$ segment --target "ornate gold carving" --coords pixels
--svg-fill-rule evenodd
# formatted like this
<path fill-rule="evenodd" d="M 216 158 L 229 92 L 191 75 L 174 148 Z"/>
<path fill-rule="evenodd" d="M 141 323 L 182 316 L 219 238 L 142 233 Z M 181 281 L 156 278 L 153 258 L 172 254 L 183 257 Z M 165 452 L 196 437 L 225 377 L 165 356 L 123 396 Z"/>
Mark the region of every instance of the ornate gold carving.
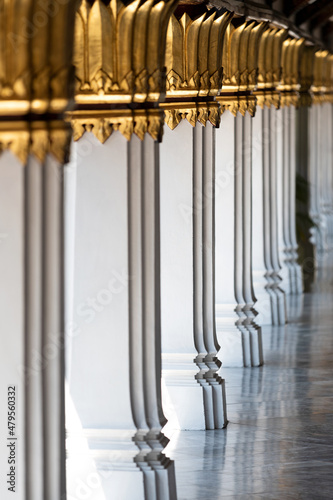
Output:
<path fill-rule="evenodd" d="M 311 106 L 312 102 L 312 95 L 310 91 L 311 86 L 313 82 L 313 74 L 314 62 L 315 48 L 312 46 L 308 46 L 304 45 L 303 50 L 301 54 L 300 69 L 300 77 L 299 81 L 300 85 L 299 92 L 299 106 Z"/>
<path fill-rule="evenodd" d="M 265 106 L 270 107 L 272 106 L 277 108 L 281 105 L 280 96 L 276 89 L 279 83 L 281 76 L 281 56 L 283 43 L 287 35 L 287 31 L 283 29 L 279 29 L 273 26 L 271 26 L 266 28 L 260 40 L 259 46 L 258 63 L 259 72 L 258 77 L 258 88 L 257 92 L 258 100 L 258 104 L 261 108 Z"/>
<path fill-rule="evenodd" d="M 208 121 L 217 126 L 220 119 L 220 110 L 217 103 L 201 101 L 199 97 L 215 96 L 221 87 L 222 81 L 222 48 L 224 32 L 232 17 L 232 13 L 226 12 L 219 16 L 213 8 L 212 10 L 206 12 L 194 20 L 185 12 L 179 20 L 175 15 L 171 15 L 167 33 L 166 56 L 167 78 L 167 94 L 168 102 L 161 105 L 165 110 L 165 121 L 170 128 L 174 129 L 182 119 L 187 119 L 194 127 L 197 121 L 205 125 Z M 196 98 L 196 103 L 176 102 L 170 103 L 174 99 L 180 98 L 184 100 Z"/>
<path fill-rule="evenodd" d="M 223 80 L 223 84 L 220 96 L 216 97 L 223 111 L 227 109 L 235 115 L 239 112 L 244 115 L 247 110 L 253 116 L 255 112 L 256 100 L 251 95 L 257 84 L 258 66 L 258 52 L 260 39 L 266 27 L 266 23 L 257 23 L 254 21 L 247 21 L 237 26 L 238 21 L 236 19 L 227 27 L 224 39 L 222 62 L 224 70 Z"/>
<path fill-rule="evenodd" d="M 163 131 L 163 126 L 164 116 L 163 111 L 158 108 L 146 110 L 142 109 L 131 110 L 130 108 L 121 110 L 100 110 L 88 111 L 77 110 L 68 115 L 68 119 L 71 123 L 73 130 L 73 139 L 76 141 L 80 139 L 85 132 L 92 132 L 99 141 L 103 143 L 109 138 L 114 131 L 119 131 L 129 141 L 134 132 L 142 141 L 146 132 L 155 140 L 161 140 Z"/>
<path fill-rule="evenodd" d="M 296 107 L 300 104 L 299 100 L 300 96 L 299 92 L 301 88 L 301 62 L 306 40 L 302 38 L 299 39 L 289 38 L 284 41 L 282 51 L 282 73 L 281 82 L 278 88 L 281 93 L 281 106 L 288 106 L 292 105 Z"/>
<path fill-rule="evenodd" d="M 50 144 L 48 150 L 61 165 L 69 161 L 70 141 L 71 141 L 72 133 L 71 127 L 67 123 L 58 121 L 52 121 L 48 124 L 49 126 L 49 138 Z"/>
<path fill-rule="evenodd" d="M 167 33 L 166 59 L 167 75 L 167 97 L 193 97 L 207 95 L 216 95 L 221 87 L 222 81 L 222 45 L 224 32 L 232 17 L 232 13 L 226 12 L 218 17 L 216 11 L 212 10 L 202 14 L 199 18 L 192 20 L 186 12 L 179 20 L 173 15 L 171 16 Z"/>
<path fill-rule="evenodd" d="M 255 115 L 256 109 L 257 100 L 255 96 L 253 95 L 249 96 L 247 96 L 246 109 L 246 110 L 252 117 Z"/>
<path fill-rule="evenodd" d="M 24 164 L 29 153 L 34 154 L 42 162 L 47 152 L 55 152 L 50 134 L 49 115 L 53 116 L 52 121 L 60 120 L 57 128 L 63 128 L 62 114 L 73 102 L 73 71 L 72 67 L 73 23 L 77 4 L 75 0 L 56 2 L 52 5 L 47 2 L 37 2 L 29 0 L 2 1 L 1 13 L 0 48 L 0 136 L 1 150 L 11 149 Z M 58 147 L 56 153 L 58 158 L 66 156 L 67 142 L 61 155 Z"/>
<path fill-rule="evenodd" d="M 186 120 L 194 127 L 198 121 L 205 126 L 208 120 L 213 126 L 219 126 L 221 114 L 221 109 L 218 103 L 213 101 L 204 103 L 202 102 L 197 103 L 193 102 L 178 103 L 176 104 L 170 102 L 161 104 L 161 106 L 165 112 L 165 122 L 171 130 L 175 129 L 181 120 Z"/>
<path fill-rule="evenodd" d="M 74 140 L 78 140 L 86 131 L 91 131 L 102 144 L 116 129 L 129 140 L 134 132 L 142 140 L 147 132 L 156 140 L 161 140 L 163 124 L 163 112 L 152 105 L 149 109 L 131 109 L 130 103 L 159 102 L 165 95 L 165 72 L 164 61 L 166 48 L 166 36 L 169 19 L 176 5 L 177 0 L 164 0 L 155 2 L 151 0 L 135 0 L 129 3 L 118 0 L 82 0 L 76 16 L 74 61 L 76 80 L 76 101 L 79 109 L 67 117 L 71 119 L 74 135 Z M 104 105 L 118 105 L 106 110 Z"/>
<path fill-rule="evenodd" d="M 223 51 L 223 59 L 222 57 L 224 71 L 222 92 L 241 92 L 252 91 L 255 87 L 257 83 L 258 63 L 258 47 L 260 38 L 265 28 L 266 23 L 257 23 L 253 21 L 247 21 L 237 27 L 231 22 L 227 28 L 224 40 Z"/>
<path fill-rule="evenodd" d="M 74 61 L 76 78 L 76 103 L 118 103 L 157 101 L 165 94 L 165 75 L 164 70 L 165 40 L 169 18 L 176 5 L 176 0 L 168 0 L 156 2 L 152 0 L 135 0 L 127 4 L 117 0 L 112 0 L 105 3 L 101 0 L 94 0 L 92 6 L 89 0 L 82 0 L 76 16 Z"/>
<path fill-rule="evenodd" d="M 333 68 L 333 56 L 326 50 L 320 50 L 315 53 L 314 62 L 314 79 L 313 84 L 311 89 L 313 93 L 313 100 L 314 104 L 320 104 L 324 102 L 332 102 L 333 98 L 333 74 L 332 76 Z"/>
<path fill-rule="evenodd" d="M 25 164 L 29 153 L 30 133 L 27 122 L 21 121 L 6 122 L 0 121 L 0 154 L 6 150 L 10 150 L 14 155 L 18 157 L 22 164 Z"/>

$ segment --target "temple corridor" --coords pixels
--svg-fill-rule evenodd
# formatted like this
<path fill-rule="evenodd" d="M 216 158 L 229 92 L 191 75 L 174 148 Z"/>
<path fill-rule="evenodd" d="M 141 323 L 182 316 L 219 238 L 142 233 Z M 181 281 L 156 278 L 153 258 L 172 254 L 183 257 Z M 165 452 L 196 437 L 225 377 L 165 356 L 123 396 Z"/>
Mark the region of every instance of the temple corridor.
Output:
<path fill-rule="evenodd" d="M 238 499 L 317 500 L 333 498 L 333 76 L 333 1 L 323 0 L 0 0 L 0 394 L 0 500 L 35 500 L 200 500 Z"/>
<path fill-rule="evenodd" d="M 288 303 L 289 323 L 284 326 L 267 326 L 262 328 L 262 334 L 265 365 L 256 369 L 240 368 L 227 368 L 223 370 L 226 381 L 227 406 L 229 423 L 224 432 L 214 431 L 179 431 L 173 434 L 167 450 L 175 461 L 178 500 L 196 500 L 208 498 L 296 500 L 318 500 L 332 498 L 333 484 L 333 339 L 332 335 L 333 315 L 333 259 L 331 255 L 320 263 L 316 279 L 311 288 L 311 292 L 298 297 L 296 303 Z"/>

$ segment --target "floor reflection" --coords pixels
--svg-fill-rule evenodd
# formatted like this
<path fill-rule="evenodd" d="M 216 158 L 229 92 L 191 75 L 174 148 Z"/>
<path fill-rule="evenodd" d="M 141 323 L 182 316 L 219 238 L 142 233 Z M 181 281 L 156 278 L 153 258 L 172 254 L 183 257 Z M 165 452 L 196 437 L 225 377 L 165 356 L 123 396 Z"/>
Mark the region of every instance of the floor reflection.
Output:
<path fill-rule="evenodd" d="M 262 331 L 266 366 L 250 369 L 224 369 L 222 374 L 226 380 L 229 425 L 225 431 L 181 432 L 173 435 L 169 446 L 171 455 L 175 460 L 178 496 L 178 500 L 234 498 L 295 499 L 333 499 L 333 328 L 333 258 L 327 259 L 320 262 L 312 292 L 299 297 L 290 297 L 288 303 L 289 323 L 284 327 L 265 327 Z"/>

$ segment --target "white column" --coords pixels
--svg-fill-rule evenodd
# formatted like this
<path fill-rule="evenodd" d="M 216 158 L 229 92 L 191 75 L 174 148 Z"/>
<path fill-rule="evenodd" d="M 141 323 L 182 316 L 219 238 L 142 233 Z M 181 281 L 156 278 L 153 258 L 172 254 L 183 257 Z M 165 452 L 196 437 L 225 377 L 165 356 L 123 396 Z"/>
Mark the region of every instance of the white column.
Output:
<path fill-rule="evenodd" d="M 285 292 L 280 286 L 282 281 L 279 275 L 280 266 L 278 256 L 277 217 L 277 193 L 276 148 L 276 125 L 275 121 L 276 115 L 276 108 L 272 108 L 264 107 L 263 118 L 263 155 L 264 173 L 263 177 L 264 181 L 264 237 L 265 259 L 266 267 L 267 271 L 266 275 L 268 283 L 268 289 L 271 293 L 272 305 L 272 313 L 273 324 L 285 324 L 286 320 L 286 315 Z"/>
<path fill-rule="evenodd" d="M 229 111 L 225 111 L 221 118 L 220 127 L 216 129 L 216 187 L 215 200 L 216 252 L 216 321 L 218 342 L 221 347 L 219 355 L 223 366 L 244 366 L 242 332 L 237 326 L 238 316 L 235 311 L 236 304 L 234 280 L 235 266 L 235 166 L 235 118 Z"/>
<path fill-rule="evenodd" d="M 220 348 L 217 340 L 215 314 L 215 182 L 216 144 L 215 129 L 209 121 L 204 128 L 199 123 L 194 129 L 194 166 L 193 179 L 194 207 L 198 206 L 198 202 L 202 199 L 202 210 L 193 210 L 194 218 L 194 298 L 196 310 L 194 317 L 194 328 L 196 344 L 203 333 L 204 346 L 207 352 L 204 360 L 207 370 L 203 377 L 211 386 L 213 405 L 213 418 L 206 418 L 206 429 L 221 429 L 227 425 L 225 390 L 225 382 L 217 373 L 222 364 L 217 355 Z M 202 309 L 202 315 L 198 312 Z"/>
<path fill-rule="evenodd" d="M 296 170 L 302 184 L 302 189 L 305 193 L 307 199 L 305 204 L 300 204 L 299 208 L 302 216 L 307 222 L 303 225 L 302 230 L 304 240 L 302 242 L 302 268 L 304 280 L 304 288 L 308 291 L 312 280 L 315 263 L 314 248 L 311 242 L 311 221 L 310 217 L 311 189 L 310 175 L 311 159 L 312 150 L 311 137 L 308 130 L 311 126 L 311 120 L 310 116 L 311 108 L 302 104 L 296 115 L 297 124 L 296 125 Z"/>
<path fill-rule="evenodd" d="M 252 215 L 252 118 L 249 113 L 245 113 L 241 121 L 243 129 L 243 133 L 241 142 L 243 149 L 242 181 L 243 183 L 242 189 L 243 193 L 242 199 L 243 221 L 242 225 L 243 233 L 243 294 L 245 302 L 244 312 L 246 316 L 245 324 L 250 333 L 250 342 L 251 366 L 260 366 L 263 362 L 261 328 L 256 322 L 256 317 L 258 314 L 256 310 L 256 304 L 257 300 L 254 293 L 253 282 L 252 259 L 252 225 L 256 223 Z"/>
<path fill-rule="evenodd" d="M 327 177 L 327 187 L 328 195 L 329 213 L 330 222 L 329 235 L 329 246 L 331 250 L 333 247 L 333 146 L 332 142 L 333 130 L 333 105 L 330 101 L 327 105 L 327 146 L 328 150 L 327 167 L 328 176 Z"/>
<path fill-rule="evenodd" d="M 75 234 L 75 267 L 74 318 L 76 333 L 72 340 L 72 354 L 68 405 L 70 412 L 68 423 L 69 443 L 68 492 L 75 497 L 79 491 L 88 491 L 102 499 L 114 498 L 118 500 L 137 498 L 157 500 L 176 498 L 173 463 L 163 455 L 163 449 L 168 441 L 160 430 L 166 421 L 162 409 L 160 382 L 161 360 L 160 327 L 159 208 L 159 173 L 158 144 L 147 135 L 142 143 L 135 135 L 129 143 L 118 133 L 114 133 L 102 146 L 92 134 L 85 134 L 77 146 L 77 192 Z"/>
<path fill-rule="evenodd" d="M 0 417 L 3 424 L 1 430 L 2 451 L 0 455 L 0 464 L 3 476 L 0 487 L 0 496 L 5 499 L 12 498 L 19 500 L 26 500 L 25 484 L 26 468 L 26 463 L 24 455 L 26 432 L 27 426 L 25 420 L 25 368 L 24 327 L 24 168 L 18 159 L 9 151 L 4 151 L 0 157 L 0 267 L 1 283 L 0 292 L 1 338 L 1 351 L 2 355 L 0 371 L 1 391 Z M 15 397 L 15 408 L 14 435 L 10 435 L 11 429 L 7 429 L 8 413 L 12 411 L 12 403 L 9 408 L 8 402 L 13 403 L 14 399 L 7 399 Z M 34 463 L 36 468 L 30 481 L 40 481 L 42 477 L 41 458 L 39 453 Z M 43 431 L 38 429 L 38 418 L 41 414 L 37 414 L 37 427 L 33 429 L 39 433 L 34 436 L 36 445 Z M 15 453 L 15 464 L 7 464 L 11 451 Z M 36 500 L 43 499 L 42 491 L 35 489 L 37 493 Z M 11 466 L 15 467 L 15 477 L 10 478 Z M 8 393 L 9 387 L 15 387 L 15 394 Z M 14 448 L 10 443 L 12 438 L 16 438 Z M 14 487 L 15 493 L 7 488 Z"/>
<path fill-rule="evenodd" d="M 303 291 L 303 285 L 302 270 L 297 261 L 298 259 L 298 246 L 296 232 L 296 153 L 296 113 L 297 111 L 295 107 L 291 105 L 288 109 L 289 110 L 290 130 L 289 141 L 290 139 L 290 149 L 289 188 L 290 226 L 290 230 L 292 249 L 292 266 L 295 278 L 295 284 L 293 292 L 295 294 L 301 294 Z"/>
<path fill-rule="evenodd" d="M 313 153 L 311 165 L 312 197 L 311 207 L 312 209 L 312 216 L 316 226 L 314 229 L 314 242 L 318 254 L 321 254 L 327 250 L 327 240 L 326 235 L 327 229 L 326 218 L 323 212 L 323 167 L 325 159 L 325 146 L 323 137 L 322 108 L 322 104 L 317 104 L 312 107 L 312 117 Z"/>
<path fill-rule="evenodd" d="M 318 181 L 317 177 L 318 173 L 317 160 L 318 137 L 317 124 L 317 105 L 312 105 L 309 109 L 309 119 L 308 140 L 310 145 L 309 150 L 309 190 L 310 206 L 309 213 L 315 225 L 311 229 L 311 243 L 313 244 L 316 251 L 320 251 L 320 241 L 319 218 L 319 214 L 317 190 Z"/>
<path fill-rule="evenodd" d="M 216 227 L 221 236 L 217 238 L 217 247 L 218 261 L 216 278 L 217 284 L 217 317 L 218 339 L 221 347 L 224 366 L 259 366 L 262 362 L 261 332 L 254 320 L 257 313 L 254 307 L 255 299 L 252 280 L 252 166 L 252 142 L 251 119 L 249 115 L 242 117 L 239 113 L 234 119 L 229 113 L 222 116 L 221 130 L 217 132 L 217 161 L 218 165 L 217 180 L 217 190 L 225 177 L 224 186 L 217 198 L 216 221 Z M 235 330 L 235 320 L 233 316 L 233 311 L 237 312 L 236 325 L 239 331 Z M 235 303 L 231 304 L 234 296 Z"/>
<path fill-rule="evenodd" d="M 164 395 L 163 400 L 169 422 L 166 428 L 194 429 L 221 428 L 226 425 L 224 382 L 217 374 L 220 364 L 216 355 L 219 348 L 216 341 L 215 327 L 214 272 L 214 130 L 209 123 L 205 128 L 199 123 L 193 129 L 188 122 L 182 121 L 173 132 L 167 126 L 161 148 L 161 223 L 162 287 L 162 330 Z"/>
<path fill-rule="evenodd" d="M 325 105 L 324 103 L 317 106 L 317 129 L 318 147 L 317 151 L 318 179 L 318 195 L 319 217 L 320 221 L 319 225 L 321 233 L 321 242 L 322 246 L 321 250 L 325 253 L 328 249 L 328 240 L 327 242 L 328 225 L 325 202 L 325 191 L 327 151 L 326 134 L 325 132 L 327 125 L 325 117 Z"/>
<path fill-rule="evenodd" d="M 254 292 L 257 299 L 256 306 L 258 313 L 256 320 L 259 325 L 268 325 L 272 324 L 272 310 L 270 294 L 267 288 L 266 272 L 264 248 L 264 206 L 263 183 L 263 135 L 262 131 L 263 111 L 258 105 L 253 121 L 252 134 L 252 146 L 253 180 L 252 184 L 253 188 L 252 201 L 252 219 L 253 217 L 252 229 L 253 253 L 252 251 Z"/>
<path fill-rule="evenodd" d="M 26 418 L 26 465 L 27 490 L 26 494 L 28 499 L 43 498 L 58 499 L 65 494 L 66 487 L 65 470 L 65 419 L 64 396 L 64 276 L 63 253 L 63 166 L 53 156 L 47 155 L 43 165 L 34 158 L 30 157 L 25 172 L 25 313 L 26 320 L 25 335 Z"/>
<path fill-rule="evenodd" d="M 65 468 L 65 401 L 64 392 L 65 388 L 64 347 L 64 267 L 63 256 L 64 252 L 63 203 L 63 165 L 49 155 L 46 159 L 44 167 L 43 184 L 43 208 L 42 212 L 43 222 L 43 262 L 42 329 L 42 343 L 43 357 L 46 361 L 45 365 L 43 381 L 44 433 L 44 473 L 45 485 L 44 496 L 52 500 L 57 500 L 63 495 L 66 489 Z M 34 192 L 28 194 L 35 196 Z"/>
<path fill-rule="evenodd" d="M 277 198 L 278 220 L 278 238 L 279 260 L 281 268 L 280 273 L 283 283 L 283 287 L 286 294 L 291 294 L 295 286 L 294 281 L 295 281 L 291 261 L 292 257 L 291 253 L 292 251 L 290 237 L 290 209 L 289 182 L 290 176 L 289 172 L 290 166 L 290 131 L 289 108 L 283 107 L 276 111 L 277 119 L 276 129 L 277 137 Z"/>
<path fill-rule="evenodd" d="M 42 222 L 43 204 L 43 166 L 35 157 L 31 156 L 25 169 L 25 218 L 27 239 L 26 240 L 26 269 L 25 273 L 26 281 L 25 289 L 26 305 L 26 332 L 25 343 L 26 359 L 26 445 L 25 454 L 27 467 L 26 472 L 27 483 L 26 495 L 28 499 L 43 499 L 44 495 L 43 452 L 43 369 L 42 362 L 43 358 L 42 337 L 43 332 L 42 317 L 42 305 L 43 289 L 42 284 L 43 232 Z"/>
<path fill-rule="evenodd" d="M 193 128 L 187 120 L 182 120 L 174 131 L 165 125 L 163 140 L 160 146 L 161 160 L 160 198 L 161 202 L 161 315 L 162 337 L 162 385 L 163 405 L 168 422 L 166 432 L 170 429 L 205 429 L 205 420 L 202 390 L 195 377 L 199 369 L 195 362 L 198 353 L 194 341 L 193 265 Z M 201 210 L 201 205 L 194 209 Z"/>
<path fill-rule="evenodd" d="M 333 162 L 332 153 L 332 104 L 327 102 L 323 103 L 323 121 L 325 125 L 322 130 L 323 136 L 323 145 L 325 153 L 323 166 L 324 170 L 323 175 L 323 194 L 324 202 L 323 206 L 327 227 L 327 248 L 332 249 L 333 219 L 332 192 L 332 160 Z"/>

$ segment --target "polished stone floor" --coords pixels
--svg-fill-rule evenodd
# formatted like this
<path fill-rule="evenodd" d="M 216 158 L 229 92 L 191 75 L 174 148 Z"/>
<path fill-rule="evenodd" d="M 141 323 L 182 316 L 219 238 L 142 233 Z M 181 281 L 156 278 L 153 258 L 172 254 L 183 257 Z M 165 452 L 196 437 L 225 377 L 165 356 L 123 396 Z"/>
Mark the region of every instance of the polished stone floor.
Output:
<path fill-rule="evenodd" d="M 312 292 L 288 301 L 289 323 L 284 327 L 263 327 L 263 339 L 265 364 L 262 368 L 224 369 L 222 374 L 226 381 L 229 423 L 227 429 L 220 431 L 185 431 L 174 433 L 168 448 L 169 455 L 175 460 L 178 500 L 239 499 L 293 499 L 310 500 L 333 499 L 333 258 L 330 263 L 322 262 Z"/>

